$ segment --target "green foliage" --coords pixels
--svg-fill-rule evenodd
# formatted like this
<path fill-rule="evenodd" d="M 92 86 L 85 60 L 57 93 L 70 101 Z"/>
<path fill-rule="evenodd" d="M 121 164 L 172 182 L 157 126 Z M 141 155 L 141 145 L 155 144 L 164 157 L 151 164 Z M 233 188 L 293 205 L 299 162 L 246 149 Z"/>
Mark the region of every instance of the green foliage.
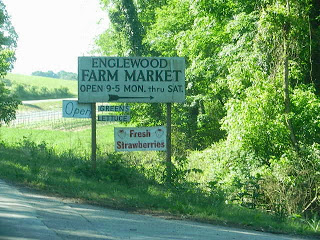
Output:
<path fill-rule="evenodd" d="M 227 114 L 223 121 L 223 127 L 228 133 L 227 141 L 236 148 L 239 148 L 245 151 L 253 152 L 258 156 L 268 161 L 269 156 L 279 155 L 289 144 L 288 133 L 282 116 L 283 108 L 280 92 L 272 86 L 268 85 L 268 89 L 266 83 L 261 89 L 256 86 L 248 88 L 246 91 L 247 95 L 243 100 L 237 99 L 232 99 L 226 104 L 227 110 Z"/>
<path fill-rule="evenodd" d="M 303 143 L 312 145 L 315 143 L 320 143 L 320 99 L 319 95 L 316 95 L 314 87 L 310 86 L 301 85 L 300 87 L 295 89 L 292 95 L 292 110 L 293 114 L 292 118 L 297 137 L 299 141 Z"/>
<path fill-rule="evenodd" d="M 46 79 L 46 83 L 33 82 L 38 85 L 33 85 L 33 83 L 31 80 L 34 80 L 31 76 L 29 80 L 27 76 L 22 77 L 24 81 L 20 81 L 19 76 L 11 74 L 4 79 L 5 84 L 10 90 L 11 94 L 20 100 L 31 100 L 46 99 L 63 98 L 74 97 L 75 95 L 71 93 L 68 84 L 63 84 L 65 85 L 58 88 L 48 86 L 51 79 Z M 35 80 L 41 80 L 44 78 L 36 78 Z M 56 84 L 53 85 L 56 86 Z"/>
<path fill-rule="evenodd" d="M 150 50 L 158 53 L 162 56 L 170 57 L 177 56 L 177 46 L 179 38 L 183 36 L 183 31 L 187 30 L 192 24 L 194 18 L 193 14 L 189 12 L 190 4 L 186 1 L 168 1 L 168 4 L 159 9 L 155 10 L 156 21 L 149 30 L 146 37 L 145 41 L 150 44 Z M 162 20 L 166 19 L 166 21 Z M 170 12 L 170 14 L 167 13 Z"/>
<path fill-rule="evenodd" d="M 52 71 L 43 72 L 41 71 L 36 71 L 32 73 L 32 76 L 39 76 L 46 77 L 55 78 L 59 78 L 57 74 Z"/>
<path fill-rule="evenodd" d="M 15 118 L 15 111 L 19 105 L 19 101 L 15 98 L 5 86 L 3 82 L 2 83 L 2 78 L 6 75 L 8 71 L 12 69 L 15 58 L 14 49 L 16 46 L 17 39 L 17 35 L 12 25 L 11 26 L 10 18 L 2 1 L 0 1 L 0 79 L 1 77 L 0 84 L 0 126 L 3 121 L 7 123 L 11 120 Z"/>
<path fill-rule="evenodd" d="M 297 213 L 303 214 L 307 219 L 319 210 L 319 202 L 317 199 L 320 181 L 319 174 L 320 169 L 319 160 L 319 145 L 308 146 L 304 146 L 299 156 L 292 150 L 282 155 L 280 159 L 273 157 L 270 161 L 269 165 L 262 165 L 255 155 L 246 151 L 235 151 L 233 147 L 230 149 L 227 142 L 221 142 L 212 148 L 202 152 L 193 153 L 189 157 L 188 169 L 199 169 L 199 171 L 189 173 L 186 180 L 199 184 L 204 189 L 213 194 L 219 194 L 223 193 L 228 201 L 252 208 L 262 208 L 271 211 L 284 220 L 288 216 L 292 216 Z"/>
<path fill-rule="evenodd" d="M 54 73 L 53 71 L 49 71 L 45 72 L 41 71 L 36 71 L 32 73 L 32 76 L 38 76 L 43 77 L 56 78 L 68 80 L 77 80 L 77 74 L 75 73 L 63 71 L 59 71 L 58 73 Z"/>
<path fill-rule="evenodd" d="M 19 104 L 20 104 L 20 101 L 15 98 L 15 97 L 11 95 L 10 91 L 5 87 L 4 82 L 3 84 L 0 80 L 0 127 L 2 121 L 6 123 L 10 122 L 11 120 L 15 119 L 15 114 Z"/>
<path fill-rule="evenodd" d="M 277 214 L 281 216 L 288 215 L 292 215 L 296 213 L 303 213 L 307 216 L 311 215 L 319 211 L 319 201 L 317 200 L 320 180 L 319 176 L 320 170 L 320 151 L 319 144 L 315 144 L 311 146 L 304 145 L 299 155 L 292 151 L 288 151 L 279 159 L 274 158 L 269 162 L 271 163 L 270 168 L 266 170 L 262 186 L 262 190 L 266 198 L 264 203 Z"/>
<path fill-rule="evenodd" d="M 187 65 L 186 74 L 186 92 L 187 98 L 184 104 L 174 105 L 172 117 L 173 122 L 174 164 L 173 168 L 176 183 L 187 181 L 213 194 L 223 194 L 227 201 L 248 207 L 269 210 L 282 217 L 297 214 L 309 217 L 319 210 L 318 177 L 318 149 L 320 132 L 319 113 L 320 69 L 318 65 L 320 57 L 319 2 L 314 0 L 264 1 L 226 0 L 199 1 L 183 0 L 149 1 L 131 1 L 137 14 L 131 14 L 139 24 L 135 33 L 128 34 L 117 27 L 125 22 L 125 14 L 118 13 L 119 19 L 113 18 L 112 25 L 108 33 L 119 37 L 122 46 L 99 44 L 107 52 L 133 54 L 130 38 L 136 34 L 142 42 L 141 51 L 146 56 L 185 56 Z M 133 122 L 143 125 L 156 125 L 165 123 L 165 107 L 160 104 L 134 106 Z M 113 12 L 120 1 L 111 1 L 118 4 L 105 6 Z M 204 151 L 189 153 L 184 149 Z"/>
<path fill-rule="evenodd" d="M 101 44 L 101 48 L 102 52 L 106 52 L 110 53 L 115 52 L 121 56 L 142 56 L 144 47 L 142 41 L 143 34 L 144 34 L 142 26 L 138 18 L 136 7 L 133 1 L 123 0 L 101 0 L 101 2 L 106 8 L 108 5 L 108 11 L 110 20 L 112 24 L 111 29 L 102 34 L 100 38 L 98 38 L 97 43 Z M 107 39 L 105 38 L 109 38 L 115 42 L 119 43 L 115 46 L 110 44 L 112 42 L 108 41 L 104 45 L 103 39 Z"/>
<path fill-rule="evenodd" d="M 62 79 L 35 76 L 31 76 L 16 74 L 10 74 L 10 73 L 5 77 L 4 81 L 7 87 L 11 90 L 12 90 L 13 86 L 23 85 L 25 87 L 30 90 L 34 88 L 41 93 L 41 89 L 45 89 L 46 88 L 48 92 L 50 92 L 54 93 L 55 89 L 61 89 L 68 88 L 68 91 L 74 96 L 78 95 L 77 94 L 77 82 L 75 81 L 69 81 Z"/>
<path fill-rule="evenodd" d="M 69 89 L 65 87 L 50 89 L 43 87 L 40 88 L 36 86 L 27 85 L 19 84 L 13 84 L 11 87 L 11 91 L 18 99 L 23 100 L 31 100 L 46 99 L 63 98 L 74 97 L 74 95 L 70 93 Z"/>

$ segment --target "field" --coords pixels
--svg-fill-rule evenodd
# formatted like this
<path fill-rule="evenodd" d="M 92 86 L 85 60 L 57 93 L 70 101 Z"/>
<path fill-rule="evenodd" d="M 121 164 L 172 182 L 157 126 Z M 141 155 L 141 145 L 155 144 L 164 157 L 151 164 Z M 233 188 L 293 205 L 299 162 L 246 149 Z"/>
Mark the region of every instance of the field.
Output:
<path fill-rule="evenodd" d="M 39 99 L 60 98 L 73 97 L 77 96 L 77 81 L 59 79 L 43 77 L 33 76 L 28 76 L 16 74 L 8 74 L 3 80 L 6 85 L 11 91 L 15 95 L 21 100 L 35 100 Z"/>
<path fill-rule="evenodd" d="M 53 128 L 52 124 L 46 125 L 47 124 L 38 125 L 39 129 L 12 128 L 8 128 L 4 127 L 0 128 L 0 138 L 7 143 L 13 143 L 22 141 L 23 139 L 27 139 L 38 144 L 45 141 L 47 145 L 51 147 L 57 152 L 62 153 L 60 152 L 70 151 L 79 153 L 85 155 L 90 152 L 91 142 L 91 138 L 90 121 L 85 122 L 84 120 L 72 123 L 69 120 L 67 124 L 67 122 L 56 123 L 54 128 L 59 128 L 63 130 L 43 129 L 44 128 Z M 97 144 L 100 149 L 107 149 L 113 146 L 113 125 L 98 125 L 97 130 Z M 67 128 L 72 128 L 68 131 L 64 130 Z M 73 123 L 74 127 L 70 126 Z"/>
<path fill-rule="evenodd" d="M 19 105 L 18 109 L 18 113 L 27 112 L 36 112 L 41 111 L 58 110 L 56 111 L 61 110 L 62 106 L 62 104 L 61 100 L 56 100 L 52 101 L 41 101 L 34 103 L 26 103 Z"/>
<path fill-rule="evenodd" d="M 59 79 L 44 77 L 35 76 L 31 76 L 16 74 L 12 74 L 10 73 L 4 78 L 9 80 L 13 83 L 29 85 L 38 87 L 40 88 L 45 87 L 49 89 L 64 87 L 68 88 L 71 93 L 76 96 L 77 94 L 77 81 L 75 81 Z"/>

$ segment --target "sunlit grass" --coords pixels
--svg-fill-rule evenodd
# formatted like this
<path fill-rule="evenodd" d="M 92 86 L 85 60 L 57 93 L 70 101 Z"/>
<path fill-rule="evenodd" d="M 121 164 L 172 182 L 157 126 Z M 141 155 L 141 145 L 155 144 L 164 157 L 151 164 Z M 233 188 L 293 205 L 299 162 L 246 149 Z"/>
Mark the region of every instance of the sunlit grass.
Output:
<path fill-rule="evenodd" d="M 24 139 L 27 139 L 38 144 L 45 141 L 47 145 L 55 149 L 55 151 L 60 152 L 72 151 L 74 153 L 80 153 L 82 154 L 91 152 L 91 135 L 90 122 L 86 122 L 88 123 L 84 125 L 75 124 L 73 128 L 68 124 L 65 126 L 70 128 L 66 130 L 60 125 L 61 130 L 30 129 L 20 128 L 0 127 L 0 138 L 7 143 L 13 143 L 21 141 Z M 110 149 L 113 144 L 113 132 L 114 126 L 120 126 L 118 125 L 102 124 L 97 126 L 97 146 L 100 151 L 106 151 Z M 44 128 L 43 124 L 41 127 Z"/>
<path fill-rule="evenodd" d="M 56 100 L 58 101 L 42 102 L 38 102 L 31 104 L 23 104 L 19 105 L 17 112 L 20 113 L 30 112 L 47 111 L 62 111 L 62 101 L 60 100 Z"/>

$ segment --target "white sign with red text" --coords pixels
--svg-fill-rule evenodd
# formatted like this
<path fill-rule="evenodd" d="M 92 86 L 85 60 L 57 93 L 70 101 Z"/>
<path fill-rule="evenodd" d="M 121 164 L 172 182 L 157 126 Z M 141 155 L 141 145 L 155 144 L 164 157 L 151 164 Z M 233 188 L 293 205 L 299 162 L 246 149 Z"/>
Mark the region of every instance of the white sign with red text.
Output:
<path fill-rule="evenodd" d="M 114 130 L 115 150 L 118 151 L 166 151 L 166 127 L 162 126 L 155 127 L 115 127 Z"/>

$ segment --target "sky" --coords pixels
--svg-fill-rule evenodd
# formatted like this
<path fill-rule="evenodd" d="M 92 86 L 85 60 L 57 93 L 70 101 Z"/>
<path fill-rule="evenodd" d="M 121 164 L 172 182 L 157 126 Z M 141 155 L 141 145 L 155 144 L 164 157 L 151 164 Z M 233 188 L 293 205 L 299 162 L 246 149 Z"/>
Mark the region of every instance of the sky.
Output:
<path fill-rule="evenodd" d="M 101 9 L 99 0 L 2 0 L 11 18 L 11 22 L 15 29 L 19 37 L 16 53 L 17 60 L 14 65 L 13 73 L 31 75 L 32 72 L 39 71 L 50 71 L 58 72 L 62 70 L 70 72 L 77 72 L 77 56 L 91 56 L 90 52 L 94 47 L 94 39 L 101 33 L 108 28 L 108 23 L 107 13 Z"/>

